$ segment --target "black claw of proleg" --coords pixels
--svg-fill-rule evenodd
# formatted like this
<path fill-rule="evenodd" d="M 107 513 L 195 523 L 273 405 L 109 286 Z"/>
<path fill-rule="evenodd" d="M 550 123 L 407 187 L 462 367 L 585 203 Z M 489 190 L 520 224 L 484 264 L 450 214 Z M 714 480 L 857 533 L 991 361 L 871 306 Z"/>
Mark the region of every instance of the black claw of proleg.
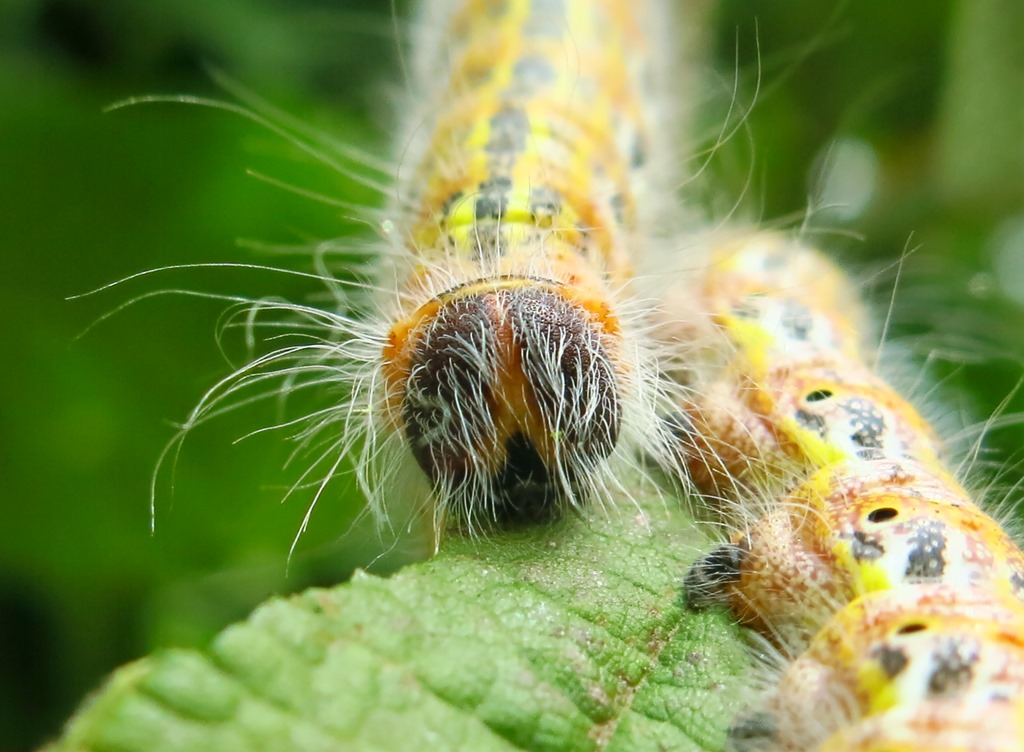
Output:
<path fill-rule="evenodd" d="M 711 606 L 725 603 L 728 598 L 728 587 L 740 580 L 742 563 L 746 552 L 742 547 L 731 543 L 720 545 L 695 561 L 684 577 L 683 586 L 686 608 L 697 611 L 705 609 Z"/>

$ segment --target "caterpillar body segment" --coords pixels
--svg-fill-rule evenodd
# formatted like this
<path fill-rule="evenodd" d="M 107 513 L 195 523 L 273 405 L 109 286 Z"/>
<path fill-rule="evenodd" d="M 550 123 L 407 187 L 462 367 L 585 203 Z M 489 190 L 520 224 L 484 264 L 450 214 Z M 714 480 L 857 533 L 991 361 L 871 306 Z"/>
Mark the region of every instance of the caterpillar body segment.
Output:
<path fill-rule="evenodd" d="M 866 593 L 919 584 L 945 584 L 957 587 L 1004 586 L 1024 600 L 1024 557 L 1012 539 L 949 478 L 913 461 L 877 460 L 826 467 L 810 477 L 749 528 L 709 555 L 687 576 L 687 592 L 690 605 L 698 607 L 725 600 L 742 621 L 773 636 L 784 645 L 802 645 L 819 629 L 838 606 Z"/>
<path fill-rule="evenodd" d="M 451 524 L 472 530 L 499 522 L 538 519 L 604 496 L 617 482 L 610 466 L 643 453 L 661 457 L 667 443 L 656 405 L 662 398 L 653 360 L 634 332 L 640 323 L 623 301 L 645 233 L 643 198 L 652 189 L 648 155 L 659 148 L 648 102 L 650 80 L 659 80 L 650 39 L 668 19 L 668 4 L 655 0 L 506 0 L 465 0 L 423 10 L 442 31 L 433 39 L 421 38 L 413 89 L 428 94 L 411 108 L 420 115 L 409 129 L 394 207 L 395 237 L 402 247 L 390 272 L 398 282 L 399 300 L 381 356 L 377 418 L 385 442 L 399 438 L 428 481 L 434 500 L 436 530 Z"/>
<path fill-rule="evenodd" d="M 841 352 L 859 358 L 867 317 L 856 293 L 840 269 L 817 252 L 780 233 L 754 232 L 714 242 L 711 248 L 697 253 L 708 258 L 701 274 L 670 290 L 656 316 L 655 338 L 677 353 L 675 360 L 666 365 L 668 373 L 699 396 L 721 384 L 759 380 L 775 362 L 785 359 L 800 361 L 817 358 L 823 352 Z"/>
<path fill-rule="evenodd" d="M 736 494 L 736 484 L 765 483 L 764 475 L 774 475 L 772 469 L 783 465 L 798 473 L 849 460 L 908 458 L 939 468 L 941 448 L 933 431 L 912 406 L 882 380 L 858 362 L 844 362 L 830 353 L 807 352 L 805 359 L 785 359 L 773 367 L 766 367 L 761 379 L 731 368 L 724 380 L 687 401 L 687 431 L 680 431 L 686 462 L 697 485 L 706 492 Z"/>
<path fill-rule="evenodd" d="M 821 434 L 846 432 L 852 443 L 867 432 L 858 424 L 857 403 L 824 402 L 833 395 L 828 388 L 845 379 L 861 378 L 871 384 L 880 381 L 870 373 L 844 373 L 837 357 L 847 362 L 860 358 L 867 317 L 854 291 L 841 271 L 818 252 L 777 233 L 754 233 L 746 239 L 727 241 L 711 253 L 710 265 L 699 291 L 700 322 L 687 327 L 665 326 L 660 336 L 668 340 L 710 340 L 716 344 L 704 368 L 678 369 L 674 375 L 689 388 L 670 423 L 675 430 L 681 458 L 698 490 L 717 497 L 734 498 L 778 478 L 780 464 L 798 475 L 820 465 L 825 457 L 834 462 L 855 449 L 840 450 Z M 803 394 L 789 382 L 802 380 L 810 387 Z M 831 409 L 831 422 L 825 422 L 817 413 Z M 886 438 L 877 435 L 870 440 L 877 442 Z"/>
<path fill-rule="evenodd" d="M 857 293 L 842 270 L 823 255 L 795 239 L 780 233 L 757 232 L 737 240 L 723 242 L 714 249 L 701 291 L 704 309 L 738 347 L 737 357 L 747 360 L 747 368 L 756 373 L 786 356 L 799 357 L 803 350 L 815 354 L 822 350 L 837 351 L 852 357 L 860 357 L 868 317 Z"/>
<path fill-rule="evenodd" d="M 736 752 L 767 750 L 865 750 L 918 749 L 1019 750 L 1024 717 L 1018 714 L 1024 706 L 1024 607 L 1018 597 L 997 586 L 966 588 L 944 584 L 930 584 L 868 593 L 841 609 L 814 638 L 807 649 L 788 666 L 778 683 L 756 712 L 736 720 L 730 731 L 730 747 Z"/>
<path fill-rule="evenodd" d="M 785 438 L 795 446 L 797 454 L 813 468 L 844 461 L 895 458 L 910 458 L 937 467 L 941 450 L 937 437 L 913 407 L 870 371 L 856 363 L 829 358 L 790 366 L 784 363 L 770 371 L 764 382 L 760 408 L 766 412 L 769 421 L 779 423 Z"/>

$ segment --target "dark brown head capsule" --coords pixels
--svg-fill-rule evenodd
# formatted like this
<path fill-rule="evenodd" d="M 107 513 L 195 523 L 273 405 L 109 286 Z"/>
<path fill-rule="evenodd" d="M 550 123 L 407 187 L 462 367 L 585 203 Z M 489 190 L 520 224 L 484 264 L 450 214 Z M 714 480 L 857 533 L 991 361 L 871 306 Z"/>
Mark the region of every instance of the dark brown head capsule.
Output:
<path fill-rule="evenodd" d="M 566 287 L 546 280 L 512 277 L 471 282 L 442 294 L 420 308 L 404 328 L 393 329 L 388 377 L 391 405 L 415 459 L 457 520 L 482 519 L 497 522 L 526 522 L 553 517 L 569 500 L 582 501 L 599 467 L 615 447 L 621 425 L 621 404 L 613 341 L 606 332 L 606 321 L 571 296 Z"/>

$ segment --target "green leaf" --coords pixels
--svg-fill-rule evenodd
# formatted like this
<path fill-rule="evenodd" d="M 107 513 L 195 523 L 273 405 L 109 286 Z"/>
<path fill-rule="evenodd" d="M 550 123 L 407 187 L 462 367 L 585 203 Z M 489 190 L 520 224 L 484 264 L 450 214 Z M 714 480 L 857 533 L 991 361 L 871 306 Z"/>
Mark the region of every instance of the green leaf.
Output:
<path fill-rule="evenodd" d="M 723 746 L 725 729 L 736 708 L 750 660 L 737 629 L 723 613 L 690 614 L 679 603 L 679 581 L 687 565 L 708 543 L 704 533 L 674 501 L 651 497 L 608 514 L 575 515 L 555 524 L 478 540 L 449 539 L 436 557 L 384 579 L 361 572 L 346 584 L 264 603 L 250 618 L 223 631 L 206 651 L 167 650 L 120 669 L 78 713 L 49 752 L 151 751 L 472 749 L 477 750 L 717 750 Z"/>

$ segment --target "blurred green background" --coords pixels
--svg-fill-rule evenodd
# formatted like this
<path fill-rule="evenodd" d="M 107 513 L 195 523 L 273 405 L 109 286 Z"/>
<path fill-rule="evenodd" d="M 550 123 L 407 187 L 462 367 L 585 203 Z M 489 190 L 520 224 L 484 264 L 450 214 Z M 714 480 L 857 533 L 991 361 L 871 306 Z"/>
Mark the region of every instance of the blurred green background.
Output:
<path fill-rule="evenodd" d="M 274 419 L 272 407 L 242 411 L 199 429 L 186 441 L 172 489 L 168 472 L 158 482 L 156 535 L 149 534 L 149 482 L 156 458 L 196 400 L 228 368 L 214 336 L 223 303 L 171 296 L 143 299 L 77 338 L 91 323 L 136 296 L 167 287 L 304 300 L 316 287 L 283 275 L 225 270 L 168 271 L 81 299 L 65 300 L 132 273 L 169 264 L 253 260 L 303 268 L 302 258 L 267 258 L 235 241 L 299 244 L 366 234 L 346 213 L 246 176 L 248 168 L 344 200 L 371 205 L 380 199 L 257 126 L 223 112 L 179 105 L 142 105 L 104 114 L 104 106 L 133 95 L 186 93 L 231 99 L 210 77 L 216 69 L 341 143 L 387 155 L 388 118 L 401 80 L 395 38 L 405 32 L 382 0 L 90 0 L 3 0 L 0 9 L 0 299 L 5 347 L 0 425 L 3 512 L 0 524 L 0 750 L 29 749 L 57 732 L 61 721 L 108 670 L 164 644 L 198 644 L 269 595 L 342 580 L 357 566 L 393 567 L 404 551 L 376 560 L 381 543 L 365 524 L 349 531 L 360 500 L 340 487 L 317 510 L 286 578 L 285 558 L 309 496 L 278 502 L 297 472 L 283 466 L 292 447 L 275 433 L 236 443 L 235 438 Z M 979 419 L 991 415 L 1024 374 L 1024 64 L 1017 40 L 1024 37 L 1024 6 L 1015 0 L 915 3 L 734 0 L 719 6 L 711 34 L 717 63 L 708 72 L 699 134 L 711 143 L 725 121 L 738 127 L 688 194 L 695 202 L 712 193 L 719 216 L 736 204 L 742 218 L 801 222 L 806 206 L 820 207 L 807 220 L 885 306 L 897 275 L 892 260 L 911 247 L 895 298 L 892 348 L 915 353 L 914 375 L 935 359 L 924 385 L 937 383 L 950 411 L 964 410 Z M 985 458 L 1000 489 L 1020 480 L 1021 429 L 1011 426 L 992 435 Z M 236 360 L 245 356 L 237 338 L 227 337 L 226 350 Z M 1007 411 L 1024 411 L 1024 400 L 1014 398 Z"/>

